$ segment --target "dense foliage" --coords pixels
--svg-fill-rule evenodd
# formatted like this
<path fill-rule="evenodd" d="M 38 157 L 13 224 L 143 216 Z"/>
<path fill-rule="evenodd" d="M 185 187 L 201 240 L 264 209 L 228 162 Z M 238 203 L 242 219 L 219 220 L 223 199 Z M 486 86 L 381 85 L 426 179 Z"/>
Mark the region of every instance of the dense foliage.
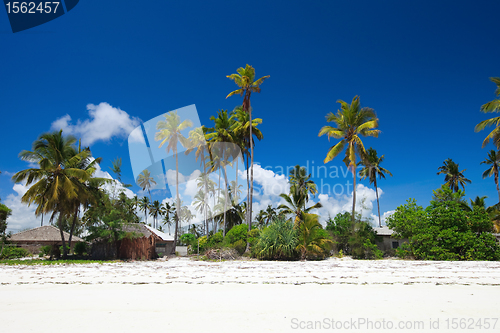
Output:
<path fill-rule="evenodd" d="M 296 250 L 298 238 L 296 229 L 294 229 L 294 223 L 281 217 L 274 220 L 272 224 L 262 230 L 254 251 L 256 256 L 261 259 L 282 260 L 294 259 L 298 256 Z"/>
<path fill-rule="evenodd" d="M 383 254 L 376 245 L 377 239 L 377 235 L 369 223 L 361 219 L 359 215 L 356 218 L 353 223 L 351 214 L 348 212 L 338 214 L 332 219 L 328 219 L 326 229 L 330 232 L 334 238 L 336 250 L 338 252 L 342 251 L 343 254 L 350 255 L 357 259 L 370 259 L 381 258 Z"/>
<path fill-rule="evenodd" d="M 442 200 L 445 190 L 441 189 L 439 193 L 435 191 L 435 196 L 429 207 L 425 209 L 418 205 L 414 199 L 408 200 L 406 204 L 397 208 L 395 212 L 387 221 L 387 225 L 394 230 L 396 237 L 408 239 L 408 244 L 397 251 L 400 256 L 426 260 L 500 260 L 500 248 L 495 238 L 491 233 L 493 225 L 486 211 L 483 207 L 473 205 L 473 209 L 465 209 L 463 203 L 459 200 Z"/>

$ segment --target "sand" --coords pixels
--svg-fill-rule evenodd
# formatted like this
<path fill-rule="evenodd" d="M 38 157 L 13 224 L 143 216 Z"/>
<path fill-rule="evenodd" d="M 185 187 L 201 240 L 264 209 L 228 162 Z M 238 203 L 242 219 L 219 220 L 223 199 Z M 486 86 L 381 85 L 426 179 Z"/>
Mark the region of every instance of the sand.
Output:
<path fill-rule="evenodd" d="M 200 332 L 292 332 L 301 331 L 376 332 L 434 331 L 445 332 L 500 331 L 500 322 L 495 322 L 500 315 L 500 262 L 433 262 L 390 260 L 367 261 L 332 259 L 316 262 L 270 262 L 248 261 L 208 262 L 194 261 L 187 258 L 176 258 L 165 261 L 46 266 L 0 266 L 0 332 L 47 332 L 57 330 L 69 330 L 73 332 L 149 332 L 153 331 Z"/>

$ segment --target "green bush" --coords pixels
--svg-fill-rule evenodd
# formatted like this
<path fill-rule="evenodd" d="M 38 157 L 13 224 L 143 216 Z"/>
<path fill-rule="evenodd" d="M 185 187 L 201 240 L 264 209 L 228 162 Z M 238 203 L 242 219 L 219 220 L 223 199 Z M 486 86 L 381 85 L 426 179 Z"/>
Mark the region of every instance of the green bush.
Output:
<path fill-rule="evenodd" d="M 260 232 L 260 237 L 254 249 L 254 253 L 258 258 L 270 260 L 282 260 L 297 259 L 298 254 L 296 250 L 297 242 L 298 239 L 296 230 L 294 229 L 294 225 L 290 220 L 286 220 L 282 217 L 279 217 Z"/>
<path fill-rule="evenodd" d="M 25 257 L 30 255 L 30 254 L 27 250 L 23 248 L 15 247 L 7 246 L 9 247 L 4 247 L 3 250 L 2 254 L 0 257 L 0 259 L 13 259 Z"/>
<path fill-rule="evenodd" d="M 193 248 L 195 244 L 195 242 L 197 246 L 197 241 L 196 236 L 190 233 L 187 233 L 180 236 L 180 240 L 181 244 L 187 245 L 189 246 L 190 244 Z"/>
<path fill-rule="evenodd" d="M 246 244 L 247 239 L 248 229 L 248 225 L 244 224 L 238 224 L 240 225 L 233 226 L 227 233 L 225 239 L 225 244 L 230 245 L 234 244 L 239 241 L 241 240 L 245 242 Z"/>
<path fill-rule="evenodd" d="M 61 246 L 63 245 L 59 246 L 59 254 L 62 255 L 63 253 L 63 246 Z M 70 253 L 70 249 L 68 245 L 67 244 L 65 245 L 66 249 L 66 253 L 68 254 Z"/>
<path fill-rule="evenodd" d="M 77 242 L 74 247 L 74 252 L 75 254 L 81 256 L 88 252 L 88 247 L 86 243 L 84 242 Z"/>
<path fill-rule="evenodd" d="M 351 212 L 338 213 L 334 218 L 327 221 L 326 229 L 332 234 L 335 244 L 337 252 L 341 251 L 345 255 L 351 255 L 357 259 L 375 259 L 383 257 L 383 252 L 379 250 L 376 244 L 378 237 L 369 222 L 362 220 L 360 215 L 357 214 L 353 224 Z"/>
<path fill-rule="evenodd" d="M 404 205 L 397 208 L 395 213 L 387 219 L 387 225 L 396 232 L 394 236 L 401 238 L 408 238 L 408 245 L 396 252 L 399 256 L 425 260 L 500 260 L 500 248 L 494 236 L 489 232 L 492 228 L 492 223 L 484 208 L 477 207 L 467 210 L 460 200 L 438 200 L 435 190 L 435 200 L 431 201 L 431 205 L 425 209 L 417 205 L 415 200 L 411 199 Z M 441 190 L 446 193 L 446 188 Z"/>
<path fill-rule="evenodd" d="M 243 240 L 241 239 L 237 241 L 232 245 L 232 249 L 233 248 L 237 251 L 239 255 L 243 255 L 246 249 L 246 242 Z"/>
<path fill-rule="evenodd" d="M 251 248 L 256 244 L 259 238 L 260 234 L 260 230 L 256 228 L 254 228 L 250 230 L 247 235 L 247 241 L 248 241 Z"/>
<path fill-rule="evenodd" d="M 40 248 L 40 254 L 43 256 L 48 256 L 52 255 L 52 246 L 50 245 L 45 245 Z"/>

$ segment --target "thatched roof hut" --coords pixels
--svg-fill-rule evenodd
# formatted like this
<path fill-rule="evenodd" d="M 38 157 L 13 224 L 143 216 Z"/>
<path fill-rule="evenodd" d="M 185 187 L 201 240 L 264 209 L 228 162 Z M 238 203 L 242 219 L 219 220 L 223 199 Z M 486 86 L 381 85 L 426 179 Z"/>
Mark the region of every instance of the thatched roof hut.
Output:
<path fill-rule="evenodd" d="M 33 253 L 39 252 L 41 247 L 47 245 L 62 246 L 62 242 L 60 233 L 59 229 L 51 225 L 47 225 L 19 232 L 13 235 L 10 239 L 12 243 L 16 244 L 16 246 L 24 248 Z M 76 242 L 84 242 L 84 240 L 74 235 L 72 237 L 72 248 Z M 63 232 L 66 243 L 66 245 L 69 238 L 69 233 Z"/>
<path fill-rule="evenodd" d="M 92 244 L 92 257 L 96 259 L 108 259 L 112 258 L 125 259 L 154 259 L 162 255 L 171 253 L 174 245 L 174 239 L 173 237 L 141 223 L 131 223 L 123 226 L 122 230 L 130 234 L 131 238 L 125 238 L 119 241 L 115 244 L 105 241 L 97 241 Z"/>

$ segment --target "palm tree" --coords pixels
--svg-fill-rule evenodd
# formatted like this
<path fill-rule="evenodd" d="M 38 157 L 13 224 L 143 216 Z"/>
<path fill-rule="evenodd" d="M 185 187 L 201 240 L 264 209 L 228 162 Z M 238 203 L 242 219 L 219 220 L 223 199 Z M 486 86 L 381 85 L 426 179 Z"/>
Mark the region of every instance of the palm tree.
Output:
<path fill-rule="evenodd" d="M 150 170 L 146 169 L 138 176 L 137 180 L 137 184 L 141 187 L 143 191 L 147 189 L 150 197 L 149 199 L 152 200 L 151 197 L 150 189 L 155 185 L 156 185 L 156 181 L 154 179 L 151 175 Z"/>
<path fill-rule="evenodd" d="M 147 224 L 148 209 L 150 208 L 150 202 L 149 198 L 145 196 L 145 197 L 142 198 L 139 203 L 140 210 L 144 212 L 145 214 L 145 224 Z"/>
<path fill-rule="evenodd" d="M 308 254 L 316 256 L 327 256 L 333 245 L 333 241 L 328 237 L 328 233 L 324 231 L 321 225 L 318 221 L 319 216 L 315 214 L 304 214 L 304 221 L 301 225 L 299 231 L 299 241 L 296 249 L 301 252 L 301 260 L 305 260 L 307 255 Z"/>
<path fill-rule="evenodd" d="M 169 112 L 164 115 L 165 120 L 158 122 L 156 127 L 157 131 L 155 135 L 155 140 L 160 142 L 159 149 L 167 142 L 166 151 L 168 153 L 172 150 L 176 160 L 176 207 L 180 207 L 179 185 L 179 181 L 178 174 L 179 176 L 178 155 L 178 146 L 179 142 L 183 147 L 189 148 L 189 140 L 183 136 L 182 131 L 193 126 L 192 121 L 187 119 L 181 122 L 181 119 L 177 112 Z M 178 229 L 178 224 L 179 218 L 176 218 L 173 253 L 175 253 L 175 247 L 177 243 Z M 177 210 L 177 215 L 180 213 L 178 208 Z"/>
<path fill-rule="evenodd" d="M 34 213 L 38 216 L 43 213 L 52 212 L 51 220 L 58 213 L 58 222 L 63 248 L 63 257 L 67 256 L 67 251 L 63 231 L 63 219 L 73 212 L 74 202 L 86 196 L 87 189 L 85 184 L 92 178 L 92 173 L 74 166 L 80 161 L 90 158 L 90 150 L 84 150 L 78 153 L 74 146 L 76 140 L 73 136 L 62 137 L 62 131 L 42 134 L 33 144 L 32 151 L 23 150 L 19 155 L 22 160 L 37 163 L 39 168 L 31 168 L 17 172 L 12 178 L 15 183 L 26 181 L 26 186 L 33 184 L 22 197 L 21 201 L 30 205 L 34 203 L 39 205 Z"/>
<path fill-rule="evenodd" d="M 252 117 L 252 111 L 250 101 L 251 93 L 254 92 L 260 93 L 261 89 L 260 86 L 264 80 L 271 76 L 268 75 L 255 80 L 255 69 L 251 66 L 247 64 L 245 68 L 241 67 L 237 69 L 237 74 L 228 75 L 227 77 L 232 80 L 238 85 L 239 89 L 235 90 L 228 94 L 226 98 L 238 94 L 243 97 L 243 110 L 249 114 L 249 123 L 253 124 Z M 250 196 L 248 208 L 247 221 L 250 232 L 251 226 L 253 190 L 253 165 L 254 159 L 253 136 L 253 126 L 249 126 L 249 136 L 251 156 L 250 175 Z M 248 242 L 247 247 L 248 249 Z"/>
<path fill-rule="evenodd" d="M 292 192 L 288 195 L 284 193 L 279 195 L 286 201 L 286 204 L 283 204 L 277 207 L 279 208 L 283 214 L 290 214 L 295 215 L 295 220 L 294 225 L 297 230 L 304 219 L 304 214 L 309 212 L 314 209 L 322 207 L 322 204 L 318 202 L 312 206 L 306 208 L 305 198 L 302 196 Z"/>
<path fill-rule="evenodd" d="M 380 166 L 380 165 L 384 159 L 384 155 L 378 158 L 376 150 L 370 147 L 367 152 L 366 160 L 359 163 L 365 167 L 360 171 L 361 179 L 369 179 L 370 184 L 374 184 L 376 190 L 376 194 L 378 211 L 379 223 L 379 227 L 381 227 L 381 218 L 380 211 L 378 190 L 377 183 L 377 177 L 380 179 L 385 179 L 385 174 L 389 174 L 392 178 L 392 173 L 386 169 Z"/>
<path fill-rule="evenodd" d="M 500 117 L 495 117 L 490 119 L 485 120 L 476 125 L 475 132 L 478 132 L 492 125 L 496 126 L 484 140 L 482 145 L 483 149 L 489 142 L 492 139 L 497 149 L 500 149 Z M 500 110 L 500 99 L 495 99 L 481 106 L 480 111 L 484 113 L 499 112 Z M 498 86 L 495 91 L 495 94 L 498 98 L 500 95 L 500 77 L 493 77 L 489 79 Z"/>
<path fill-rule="evenodd" d="M 308 195 L 310 194 L 314 196 L 318 193 L 316 185 L 311 179 L 311 174 L 307 175 L 307 172 L 305 168 L 297 165 L 290 170 L 290 185 L 291 183 L 290 192 L 303 197 L 304 206 L 309 200 Z"/>
<path fill-rule="evenodd" d="M 154 219 L 154 223 L 153 227 L 156 228 L 157 228 L 157 220 L 158 216 L 162 214 L 162 207 L 161 203 L 157 200 L 155 200 L 150 207 L 150 212 L 152 215 Z"/>
<path fill-rule="evenodd" d="M 234 153 L 226 143 L 234 143 L 236 141 L 233 129 L 235 123 L 234 116 L 228 114 L 227 110 L 218 111 L 218 117 L 211 116 L 210 120 L 214 121 L 216 127 L 207 129 L 206 137 L 212 144 L 211 148 L 212 154 L 213 167 L 217 166 L 217 168 L 223 172 L 224 180 L 224 206 L 220 208 L 223 213 L 224 228 L 223 231 L 223 237 L 225 237 L 226 223 L 226 215 L 228 199 L 229 194 L 228 191 L 229 182 L 227 177 L 226 168 L 227 164 L 229 164 L 229 157 L 233 155 Z"/>
<path fill-rule="evenodd" d="M 499 178 L 500 156 L 500 154 L 494 150 L 490 150 L 488 154 L 488 158 L 481 162 L 481 164 L 486 164 L 491 166 L 488 169 L 483 172 L 482 177 L 484 178 L 494 176 L 494 179 L 499 197 L 499 204 L 500 202 L 500 197 Z"/>
<path fill-rule="evenodd" d="M 272 220 L 273 220 L 278 216 L 276 210 L 270 205 L 268 205 L 266 209 L 261 211 L 262 222 L 262 226 L 268 226 Z"/>
<path fill-rule="evenodd" d="M 343 161 L 353 174 L 354 183 L 353 188 L 353 201 L 352 218 L 353 224 L 355 217 L 356 189 L 356 154 L 360 156 L 361 160 L 365 159 L 366 152 L 360 136 L 367 136 L 378 137 L 380 131 L 376 129 L 378 125 L 378 120 L 373 109 L 366 107 L 360 108 L 359 96 L 354 96 L 351 105 L 341 100 L 336 101 L 341 104 L 341 109 L 334 115 L 331 111 L 326 117 L 327 122 L 333 122 L 337 126 L 325 126 L 320 129 L 319 136 L 326 134 L 329 140 L 331 137 L 342 140 L 330 148 L 324 161 L 326 164 L 341 153 L 346 145 L 345 157 Z"/>
<path fill-rule="evenodd" d="M 262 119 L 258 118 L 252 119 L 252 126 L 250 126 L 250 115 L 244 110 L 242 106 L 237 106 L 232 112 L 235 118 L 235 122 L 233 128 L 235 136 L 234 139 L 236 143 L 240 146 L 242 153 L 246 158 L 247 187 L 247 199 L 248 205 L 250 198 L 250 174 L 249 176 L 250 168 L 250 133 L 258 139 L 259 141 L 263 139 L 263 135 L 261 131 L 256 127 L 262 123 Z M 256 142 L 252 141 L 254 147 Z"/>
<path fill-rule="evenodd" d="M 436 174 L 445 174 L 445 185 L 447 186 L 455 192 L 459 191 L 459 185 L 462 186 L 462 189 L 465 190 L 465 186 L 468 182 L 470 185 L 471 181 L 469 179 L 465 178 L 463 174 L 466 170 L 466 169 L 459 171 L 459 165 L 453 161 L 449 158 L 443 162 L 443 166 L 438 168 L 439 172 Z"/>

